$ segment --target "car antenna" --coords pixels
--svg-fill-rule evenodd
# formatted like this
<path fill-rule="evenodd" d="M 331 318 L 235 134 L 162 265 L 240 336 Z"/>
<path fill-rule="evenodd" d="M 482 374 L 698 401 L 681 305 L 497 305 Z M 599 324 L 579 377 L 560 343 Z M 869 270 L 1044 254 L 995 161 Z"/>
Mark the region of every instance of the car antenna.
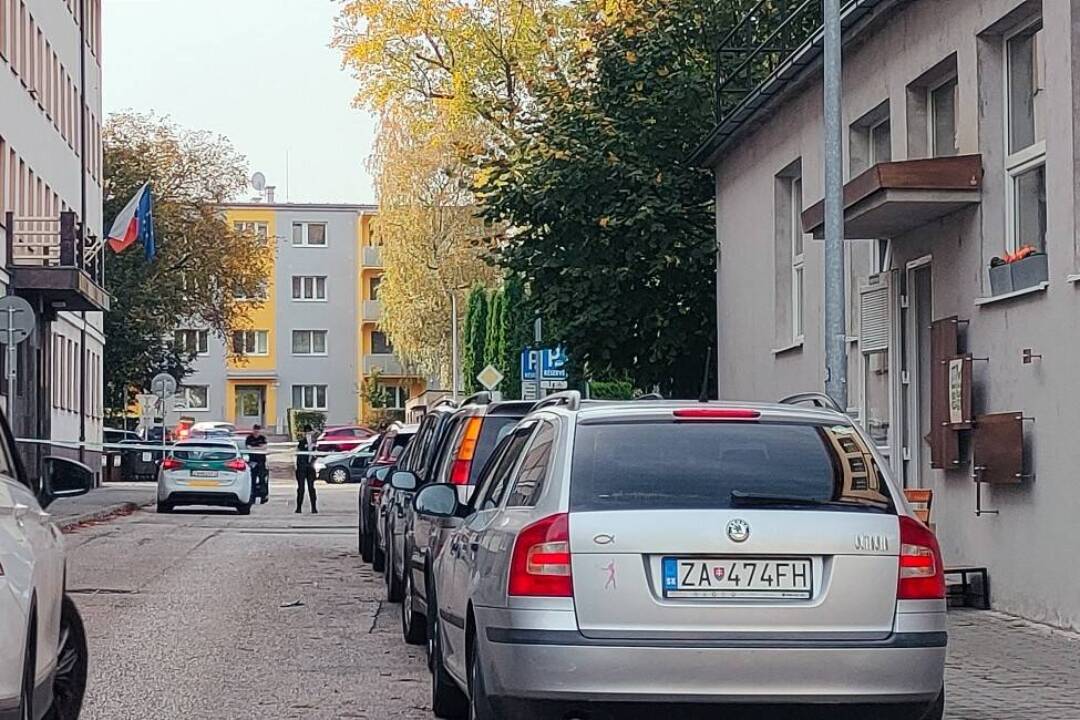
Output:
<path fill-rule="evenodd" d="M 707 349 L 706 359 L 702 381 L 701 390 L 699 397 L 699 402 L 706 403 L 709 401 L 708 386 L 709 375 L 712 351 L 712 346 L 710 345 Z"/>

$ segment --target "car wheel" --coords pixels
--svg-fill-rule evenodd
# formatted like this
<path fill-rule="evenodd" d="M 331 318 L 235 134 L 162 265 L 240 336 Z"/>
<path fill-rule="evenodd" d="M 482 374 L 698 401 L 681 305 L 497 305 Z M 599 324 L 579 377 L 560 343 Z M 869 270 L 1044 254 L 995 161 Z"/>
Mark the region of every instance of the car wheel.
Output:
<path fill-rule="evenodd" d="M 440 622 L 436 616 L 434 624 L 432 651 L 432 709 L 436 717 L 446 720 L 456 720 L 466 717 L 468 710 L 468 700 L 449 674 L 443 662 L 441 643 L 441 631 Z"/>
<path fill-rule="evenodd" d="M 406 566 L 405 576 L 403 584 L 402 631 L 405 642 L 412 645 L 421 645 L 425 643 L 427 632 L 427 618 L 423 615 L 416 612 L 414 608 L 414 591 L 411 570 Z"/>
<path fill-rule="evenodd" d="M 470 687 L 469 700 L 469 720 L 496 720 L 496 716 L 486 689 L 480 657 L 480 648 L 473 637 L 468 644 L 472 647 L 469 660 L 469 683 Z"/>
<path fill-rule="evenodd" d="M 938 697 L 922 717 L 921 720 L 942 720 L 944 716 L 945 706 L 945 698 L 946 694 L 944 686 L 938 696 Z"/>
<path fill-rule="evenodd" d="M 236 507 L 238 515 L 250 515 L 252 508 L 251 504 L 243 504 Z"/>
<path fill-rule="evenodd" d="M 57 667 L 54 679 L 54 700 L 49 713 L 45 716 L 46 720 L 77 720 L 80 716 L 86 689 L 88 666 L 88 652 L 86 635 L 81 617 L 76 606 L 70 597 L 65 595 L 63 599 L 61 619 L 61 631 Z"/>
<path fill-rule="evenodd" d="M 329 483 L 339 485 L 344 484 L 348 481 L 349 475 L 345 468 L 338 467 L 333 469 L 329 476 Z"/>
<path fill-rule="evenodd" d="M 173 513 L 174 507 L 171 503 L 159 501 L 156 507 L 156 512 L 160 514 L 168 514 Z"/>

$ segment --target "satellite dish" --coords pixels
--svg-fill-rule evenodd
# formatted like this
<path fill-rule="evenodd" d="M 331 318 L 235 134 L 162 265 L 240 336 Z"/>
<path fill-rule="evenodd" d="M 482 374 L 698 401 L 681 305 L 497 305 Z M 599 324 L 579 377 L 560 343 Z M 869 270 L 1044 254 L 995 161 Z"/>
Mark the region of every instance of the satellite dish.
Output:
<path fill-rule="evenodd" d="M 251 179 L 251 184 L 255 190 L 262 193 L 266 186 L 266 176 L 261 172 L 255 172 Z"/>

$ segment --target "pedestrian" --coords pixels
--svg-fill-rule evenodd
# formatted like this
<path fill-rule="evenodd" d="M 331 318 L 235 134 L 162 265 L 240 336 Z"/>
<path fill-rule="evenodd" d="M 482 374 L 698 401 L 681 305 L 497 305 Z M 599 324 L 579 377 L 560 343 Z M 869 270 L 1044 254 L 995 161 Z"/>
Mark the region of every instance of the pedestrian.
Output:
<path fill-rule="evenodd" d="M 310 500 L 311 512 L 317 515 L 317 498 L 315 486 L 316 477 L 313 465 L 313 459 L 308 453 L 314 449 L 313 430 L 310 424 L 305 424 L 302 429 L 302 433 L 298 443 L 296 463 L 297 497 L 297 503 L 295 513 L 301 513 L 305 494 L 305 484 Z"/>
<path fill-rule="evenodd" d="M 260 498 L 260 502 L 264 504 L 268 502 L 269 488 L 269 475 L 266 454 L 259 451 L 267 446 L 267 440 L 259 424 L 255 424 L 252 431 L 245 440 L 245 446 L 248 450 L 249 459 L 252 469 L 252 475 L 255 488 L 255 494 Z"/>

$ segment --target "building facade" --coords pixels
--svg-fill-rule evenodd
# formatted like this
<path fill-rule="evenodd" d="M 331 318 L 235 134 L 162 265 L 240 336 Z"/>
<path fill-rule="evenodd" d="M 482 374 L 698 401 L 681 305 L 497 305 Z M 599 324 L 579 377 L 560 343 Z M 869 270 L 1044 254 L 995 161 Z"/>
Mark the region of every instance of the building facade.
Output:
<path fill-rule="evenodd" d="M 0 0 L 0 239 L 0 294 L 20 296 L 30 303 L 36 318 L 35 335 L 19 345 L 15 398 L 11 398 L 7 382 L 1 383 L 4 404 L 17 437 L 100 444 L 103 418 L 102 367 L 104 352 L 102 313 L 109 308 L 102 275 L 101 10 L 101 0 Z M 32 472 L 42 454 L 70 454 L 95 467 L 97 452 L 22 444 Z"/>
<path fill-rule="evenodd" d="M 177 342 L 197 353 L 193 373 L 183 380 L 182 397 L 183 413 L 199 420 L 226 420 L 246 429 L 257 423 L 284 433 L 289 408 L 324 413 L 328 425 L 372 421 L 374 413 L 365 399 L 365 380 L 373 374 L 402 413 L 406 399 L 422 390 L 423 382 L 400 362 L 378 325 L 382 311 L 377 293 L 383 270 L 373 229 L 375 206 L 250 203 L 226 206 L 228 222 L 265 240 L 274 260 L 264 299 L 251 313 L 250 327 L 224 340 L 199 327 L 177 329 Z"/>
<path fill-rule="evenodd" d="M 936 0 L 852 0 L 844 8 L 845 231 L 849 360 L 849 412 L 860 419 L 905 487 L 933 489 L 932 517 L 948 564 L 988 566 L 995 608 L 1064 627 L 1080 628 L 1080 573 L 1055 571 L 1060 559 L 1080 555 L 1080 536 L 1074 531 L 1080 500 L 1074 477 L 1080 457 L 1075 428 L 1080 426 L 1080 276 L 1078 131 L 1080 4 L 1047 0 L 987 0 L 947 3 Z M 823 160 L 821 33 L 802 45 L 763 82 L 728 106 L 697 154 L 698 162 L 715 170 L 718 238 L 719 387 L 722 398 L 770 398 L 823 387 L 824 377 Z"/>

